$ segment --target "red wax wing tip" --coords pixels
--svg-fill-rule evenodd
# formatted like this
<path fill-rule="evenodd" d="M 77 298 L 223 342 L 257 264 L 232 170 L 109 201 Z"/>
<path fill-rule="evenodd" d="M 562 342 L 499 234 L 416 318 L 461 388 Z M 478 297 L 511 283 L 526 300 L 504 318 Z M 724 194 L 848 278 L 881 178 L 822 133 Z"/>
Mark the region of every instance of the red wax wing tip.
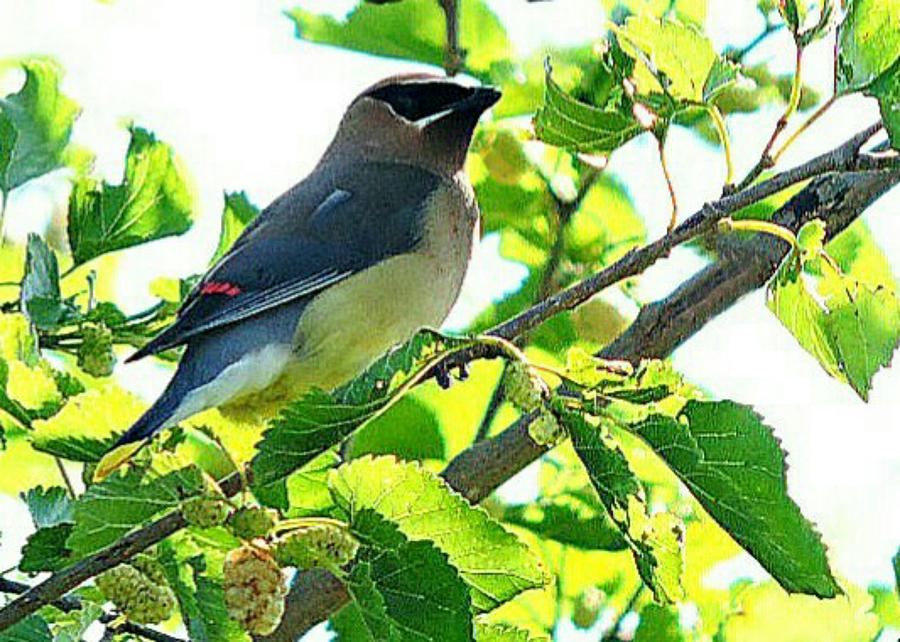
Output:
<path fill-rule="evenodd" d="M 241 293 L 241 289 L 237 286 L 229 283 L 221 282 L 210 282 L 203 285 L 201 289 L 201 294 L 207 295 L 212 294 L 223 294 L 230 297 L 233 297 Z"/>

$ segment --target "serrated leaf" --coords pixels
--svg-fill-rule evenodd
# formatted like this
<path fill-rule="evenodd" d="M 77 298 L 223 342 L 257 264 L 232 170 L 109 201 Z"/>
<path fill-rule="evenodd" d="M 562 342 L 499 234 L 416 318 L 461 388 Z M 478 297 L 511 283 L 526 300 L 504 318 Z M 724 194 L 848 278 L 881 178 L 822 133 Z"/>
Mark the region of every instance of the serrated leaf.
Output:
<path fill-rule="evenodd" d="M 138 418 L 146 406 L 134 395 L 114 384 L 108 384 L 72 397 L 60 411 L 51 418 L 34 422 L 33 442 L 35 449 L 66 459 L 88 463 L 97 462 L 105 455 L 118 435 Z"/>
<path fill-rule="evenodd" d="M 191 227 L 193 202 L 186 175 L 172 149 L 143 128 L 131 127 L 131 138 L 126 157 L 123 181 L 115 186 L 89 178 L 80 178 L 74 183 L 69 202 L 68 237 L 75 266 L 106 253 L 123 249 L 169 236 L 182 234 Z"/>
<path fill-rule="evenodd" d="M 705 89 L 717 90 L 723 87 L 730 72 L 728 64 L 723 62 L 716 64 L 718 58 L 710 40 L 694 27 L 685 25 L 675 21 L 643 15 L 629 17 L 621 28 L 615 29 L 625 51 L 636 58 L 634 77 L 639 93 L 644 94 L 659 92 L 667 93 L 677 100 L 703 102 Z"/>
<path fill-rule="evenodd" d="M 473 507 L 435 475 L 412 463 L 401 463 L 391 457 L 365 457 L 346 464 L 331 473 L 329 483 L 335 502 L 352 518 L 358 510 L 371 509 L 396 525 L 405 536 L 414 541 L 429 540 L 450 557 L 450 561 L 471 589 L 473 608 L 480 612 L 491 610 L 523 591 L 544 586 L 545 578 L 539 561 L 525 545 L 491 518 L 481 509 Z"/>
<path fill-rule="evenodd" d="M 631 549 L 641 578 L 652 591 L 656 600 L 662 603 L 677 602 L 683 595 L 681 577 L 683 570 L 682 536 L 684 527 L 675 517 L 667 513 L 649 514 L 643 487 L 632 471 L 620 446 L 603 428 L 590 425 L 580 413 L 571 410 L 561 413 L 561 417 L 572 438 L 572 444 L 602 502 Z"/>
<path fill-rule="evenodd" d="M 721 56 L 717 56 L 708 74 L 704 83 L 702 95 L 703 102 L 710 103 L 731 85 L 737 81 L 740 76 L 740 66 L 729 59 Z"/>
<path fill-rule="evenodd" d="M 59 486 L 53 486 L 45 489 L 41 486 L 37 486 L 20 495 L 27 505 L 33 521 L 37 528 L 52 526 L 62 523 L 71 523 L 73 519 L 73 512 L 72 501 L 69 497 L 66 489 Z"/>
<path fill-rule="evenodd" d="M 69 547 L 79 556 L 85 556 L 104 548 L 161 513 L 178 507 L 184 499 L 200 492 L 203 487 L 200 469 L 191 466 L 158 477 L 136 468 L 129 468 L 123 473 L 114 473 L 101 482 L 90 486 L 74 505 L 75 527 L 67 542 Z"/>
<path fill-rule="evenodd" d="M 845 8 L 845 18 L 838 29 L 836 76 L 835 80 L 837 93 L 845 94 L 865 89 L 900 60 L 900 0 L 847 0 Z"/>
<path fill-rule="evenodd" d="M 52 642 L 53 638 L 47 622 L 43 618 L 38 615 L 32 615 L 20 620 L 0 633 L 0 642 Z"/>
<path fill-rule="evenodd" d="M 57 326 L 66 312 L 60 291 L 58 262 L 54 253 L 40 236 L 33 234 L 28 235 L 26 259 L 23 281 L 21 282 L 20 297 L 21 308 L 33 324 L 40 329 L 51 329 Z"/>
<path fill-rule="evenodd" d="M 448 560 L 448 556 L 432 543 L 426 540 L 410 541 L 396 526 L 372 509 L 363 509 L 354 513 L 350 529 L 361 544 L 357 559 L 348 579 L 347 588 L 360 612 L 369 638 L 357 635 L 357 639 L 386 640 L 401 642 L 473 642 L 472 604 L 466 584 Z"/>
<path fill-rule="evenodd" d="M 787 493 L 784 454 L 771 430 L 751 408 L 730 401 L 710 402 L 690 400 L 677 419 L 659 415 L 652 416 L 632 427 L 668 464 L 709 514 L 788 591 L 812 594 L 821 597 L 833 597 L 841 591 L 830 570 L 825 549 L 818 534 Z"/>
<path fill-rule="evenodd" d="M 218 245 L 211 261 L 212 265 L 226 254 L 236 240 L 244 230 L 248 224 L 258 216 L 260 210 L 250 202 L 245 192 L 234 192 L 224 194 L 224 207 Z"/>
<path fill-rule="evenodd" d="M 405 0 L 401 2 L 377 5 L 370 2 L 360 2 L 342 21 L 298 7 L 286 13 L 295 23 L 297 36 L 304 40 L 387 57 L 418 61 L 441 67 L 445 61 L 444 42 L 444 17 L 439 5 L 431 0 Z M 486 79 L 508 66 L 513 54 L 513 48 L 502 24 L 486 3 L 481 0 L 462 0 L 459 6 L 460 34 L 460 46 L 466 52 L 464 69 L 476 77 Z"/>
<path fill-rule="evenodd" d="M 67 541 L 74 527 L 74 523 L 60 523 L 55 525 L 40 528 L 29 536 L 22 550 L 22 556 L 18 566 L 19 570 L 26 573 L 34 573 L 46 571 L 55 572 L 75 561 L 76 557 L 68 546 Z"/>
<path fill-rule="evenodd" d="M 74 610 L 54 619 L 53 623 L 54 633 L 54 642 L 81 642 L 85 639 L 84 635 L 88 628 L 104 614 L 103 608 L 98 604 L 81 599 L 81 608 Z"/>
<path fill-rule="evenodd" d="M 801 251 L 799 259 L 793 252 L 785 260 L 768 287 L 768 306 L 804 348 L 814 356 L 831 376 L 850 384 L 863 400 L 867 400 L 874 374 L 890 362 L 900 339 L 900 301 L 891 287 L 869 285 L 843 273 L 823 251 L 824 228 L 806 225 L 798 235 Z"/>
<path fill-rule="evenodd" d="M 266 504 L 286 510 L 289 506 L 285 481 L 289 475 L 339 443 L 361 426 L 385 411 L 396 398 L 401 389 L 400 383 L 432 360 L 439 354 L 459 349 L 471 342 L 465 340 L 449 338 L 430 330 L 422 330 L 403 346 L 389 352 L 351 382 L 332 392 L 312 391 L 286 408 L 273 420 L 257 446 L 258 452 L 252 463 L 254 473 L 252 487 L 257 498 Z"/>
<path fill-rule="evenodd" d="M 872 289 L 862 284 L 852 283 L 853 289 L 847 291 L 847 302 L 833 309 L 825 316 L 824 324 L 843 373 L 852 387 L 863 400 L 867 400 L 874 376 L 881 368 L 889 365 L 900 340 L 900 301 L 894 293 L 884 288 Z"/>
<path fill-rule="evenodd" d="M 607 154 L 620 147 L 643 131 L 641 125 L 629 112 L 618 108 L 596 107 L 576 99 L 565 92 L 552 77 L 552 71 L 548 64 L 546 71 L 544 101 L 534 118 L 535 132 L 538 138 L 544 142 L 574 151 Z"/>
<path fill-rule="evenodd" d="M 8 192 L 30 180 L 66 164 L 69 154 L 69 141 L 73 125 L 80 112 L 78 105 L 59 91 L 61 69 L 55 62 L 45 59 L 31 59 L 24 61 L 21 65 L 26 77 L 25 83 L 18 93 L 0 99 L 0 191 Z"/>

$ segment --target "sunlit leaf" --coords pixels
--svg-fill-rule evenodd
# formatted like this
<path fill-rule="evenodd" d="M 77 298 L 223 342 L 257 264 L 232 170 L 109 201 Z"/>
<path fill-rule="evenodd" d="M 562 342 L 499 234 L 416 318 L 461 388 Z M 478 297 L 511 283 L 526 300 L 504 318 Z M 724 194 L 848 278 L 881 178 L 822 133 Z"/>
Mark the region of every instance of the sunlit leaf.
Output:
<path fill-rule="evenodd" d="M 123 180 L 120 184 L 112 185 L 87 177 L 78 179 L 74 184 L 69 202 L 68 237 L 75 265 L 81 264 L 103 254 L 166 237 L 184 233 L 191 227 L 193 202 L 185 172 L 171 148 L 144 129 L 132 127 Z"/>
<path fill-rule="evenodd" d="M 73 125 L 80 112 L 78 104 L 60 92 L 61 68 L 54 62 L 47 59 L 29 59 L 22 62 L 22 68 L 25 72 L 25 84 L 19 92 L 0 99 L 0 191 L 8 192 L 31 179 L 42 175 L 66 164 L 71 157 L 69 142 Z"/>
<path fill-rule="evenodd" d="M 20 292 L 20 299 L 23 310 L 34 325 L 41 329 L 54 328 L 66 313 L 60 292 L 58 263 L 55 254 L 41 237 L 31 233 L 28 238 L 25 270 Z"/>
<path fill-rule="evenodd" d="M 687 638 L 681 628 L 679 615 L 676 609 L 655 604 L 649 604 L 640 610 L 640 621 L 633 638 L 634 642 L 681 642 Z"/>
<path fill-rule="evenodd" d="M 474 508 L 447 486 L 441 479 L 412 463 L 401 463 L 391 457 L 370 458 L 364 457 L 336 469 L 331 475 L 329 483 L 336 502 L 353 519 L 357 511 L 370 508 L 396 525 L 405 536 L 414 541 L 428 540 L 449 556 L 450 561 L 471 589 L 473 607 L 478 611 L 490 610 L 525 590 L 543 586 L 545 579 L 540 563 L 527 547 L 479 508 Z"/>
<path fill-rule="evenodd" d="M 612 519 L 617 525 L 632 551 L 638 571 L 659 602 L 670 603 L 680 600 L 683 595 L 681 580 L 683 569 L 682 548 L 683 526 L 678 519 L 666 512 L 650 516 L 643 487 L 632 471 L 621 447 L 610 435 L 604 434 L 605 428 L 592 426 L 576 411 L 566 411 L 562 417 L 569 432 L 576 452 L 587 470 L 592 483 Z"/>
<path fill-rule="evenodd" d="M 739 543 L 758 560 L 786 590 L 833 598 L 840 590 L 830 570 L 825 549 L 817 533 L 787 493 L 784 454 L 771 430 L 751 408 L 728 401 L 708 402 L 690 400 L 678 418 L 655 414 L 633 428 L 670 466 L 708 513 Z"/>
<path fill-rule="evenodd" d="M 340 615 L 332 621 L 342 640 L 357 640 L 409 642 L 473 642 L 472 605 L 467 587 L 457 571 L 450 563 L 446 554 L 428 540 L 410 540 L 393 524 L 370 507 L 354 513 L 350 527 L 361 546 L 347 583 L 348 590 L 354 601 L 346 610 L 359 610 L 356 617 L 349 613 L 342 619 Z M 363 625 L 352 633 L 340 630 L 352 622 Z"/>
<path fill-rule="evenodd" d="M 845 8 L 846 16 L 838 29 L 837 62 L 835 66 L 836 88 L 839 93 L 849 93 L 867 88 L 900 60 L 900 0 L 847 0 Z"/>
<path fill-rule="evenodd" d="M 298 37 L 309 41 L 377 55 L 419 61 L 440 67 L 444 62 L 444 16 L 438 3 L 431 0 L 405 0 L 401 2 L 385 4 L 360 2 L 343 21 L 299 7 L 291 10 L 287 14 L 295 23 Z M 502 23 L 483 0 L 462 0 L 459 7 L 460 27 L 460 47 L 466 51 L 465 69 L 473 75 L 487 79 L 493 71 L 508 66 L 513 50 Z"/>

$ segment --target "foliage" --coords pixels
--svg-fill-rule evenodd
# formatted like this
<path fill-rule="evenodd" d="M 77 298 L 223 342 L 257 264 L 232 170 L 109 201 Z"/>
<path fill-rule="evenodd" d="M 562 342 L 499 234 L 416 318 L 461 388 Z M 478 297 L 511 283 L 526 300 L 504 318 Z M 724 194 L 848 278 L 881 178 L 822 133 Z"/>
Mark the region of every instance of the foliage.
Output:
<path fill-rule="evenodd" d="M 602 43 L 583 43 L 519 58 L 504 23 L 483 0 L 370 0 L 340 18 L 300 6 L 286 13 L 301 39 L 350 51 L 452 68 L 457 55 L 463 72 L 502 88 L 505 96 L 475 134 L 466 166 L 489 234 L 498 235 L 500 255 L 523 269 L 522 283 L 483 309 L 460 337 L 424 328 L 334 391 L 312 390 L 283 406 L 272 420 L 250 426 L 211 411 L 166 431 L 101 480 L 96 464 L 146 407 L 113 379 L 122 346 L 140 346 L 167 325 L 198 279 L 160 274 L 151 289 L 158 302 L 132 315 L 123 311 L 109 284 L 117 277 L 114 258 L 127 249 L 187 232 L 196 217 L 191 179 L 174 148 L 133 123 L 120 181 L 112 185 L 90 171 L 91 153 L 71 143 L 81 108 L 60 90 L 62 65 L 40 57 L 0 63 L 0 70 L 21 69 L 22 86 L 0 100 L 0 217 L 9 194 L 60 168 L 71 187 L 65 217 L 20 245 L 0 237 L 0 457 L 9 473 L 2 486 L 30 515 L 29 535 L 13 570 L 31 583 L 35 573 L 67 574 L 101 561 L 87 584 L 69 593 L 68 613 L 48 603 L 0 633 L 0 641 L 76 640 L 99 619 L 113 638 L 125 640 L 120 617 L 146 623 L 167 619 L 201 642 L 242 641 L 271 631 L 291 605 L 282 568 L 326 570 L 340 582 L 350 600 L 329 618 L 329 627 L 341 641 L 535 642 L 562 638 L 573 624 L 595 638 L 646 641 L 869 640 L 885 627 L 900 628 L 900 607 L 893 589 L 857 586 L 836 577 L 820 534 L 788 492 L 786 454 L 771 426 L 750 406 L 715 398 L 685 381 L 667 361 L 611 362 L 594 356 L 627 328 L 642 300 L 638 277 L 622 279 L 572 312 L 558 312 L 511 343 L 481 334 L 647 244 L 647 221 L 631 196 L 646 185 L 626 185 L 616 173 L 616 152 L 648 132 L 661 155 L 674 125 L 721 144 L 728 168 L 724 192 L 755 185 L 761 174 L 734 182 L 727 115 L 756 116 L 774 104 L 785 110 L 772 142 L 797 111 L 831 106 L 804 83 L 800 67 L 784 75 L 765 62 L 748 65 L 739 42 L 719 52 L 705 30 L 708 3 L 702 0 L 603 0 L 610 26 Z M 878 372 L 889 365 L 900 339 L 900 306 L 890 260 L 860 221 L 829 241 L 825 223 L 816 219 L 793 232 L 770 222 L 791 191 L 784 191 L 736 213 L 732 227 L 773 233 L 794 245 L 767 286 L 767 307 L 826 372 L 867 400 Z M 861 92 L 878 102 L 891 146 L 900 150 L 900 0 L 848 0 L 835 35 L 835 97 Z M 530 449 L 541 452 L 531 501 L 513 504 L 486 488 L 455 489 L 451 459 L 518 419 L 532 423 Z M 792 58 L 829 33 L 836 19 L 834 1 L 759 1 L 765 37 L 783 28 L 792 35 Z M 244 192 L 224 193 L 215 264 L 261 213 Z M 708 579 L 741 555 L 752 557 L 771 578 L 713 586 Z M 447 43 L 446 18 L 457 10 L 459 43 Z M 534 419 L 561 430 L 535 444 Z M 760 171 L 778 158 L 770 144 L 760 161 Z M 148 609 L 143 596 L 163 596 L 164 608 Z M 479 466 L 506 466 L 504 452 Z M 459 381 L 446 391 L 437 386 L 459 371 Z M 680 607 L 696 609 L 696 623 L 687 622 Z"/>

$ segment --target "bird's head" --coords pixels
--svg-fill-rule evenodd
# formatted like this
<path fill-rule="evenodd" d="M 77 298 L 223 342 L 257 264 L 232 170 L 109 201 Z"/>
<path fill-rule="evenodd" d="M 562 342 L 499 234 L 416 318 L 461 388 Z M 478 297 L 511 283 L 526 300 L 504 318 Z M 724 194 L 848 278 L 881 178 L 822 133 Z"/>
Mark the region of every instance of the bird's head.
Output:
<path fill-rule="evenodd" d="M 374 160 L 387 160 L 413 163 L 443 174 L 452 174 L 462 168 L 471 137 L 480 116 L 499 100 L 501 94 L 496 88 L 466 85 L 454 79 L 428 74 L 410 74 L 387 78 L 369 87 L 353 100 L 344 115 L 331 149 L 334 153 L 361 155 Z"/>

